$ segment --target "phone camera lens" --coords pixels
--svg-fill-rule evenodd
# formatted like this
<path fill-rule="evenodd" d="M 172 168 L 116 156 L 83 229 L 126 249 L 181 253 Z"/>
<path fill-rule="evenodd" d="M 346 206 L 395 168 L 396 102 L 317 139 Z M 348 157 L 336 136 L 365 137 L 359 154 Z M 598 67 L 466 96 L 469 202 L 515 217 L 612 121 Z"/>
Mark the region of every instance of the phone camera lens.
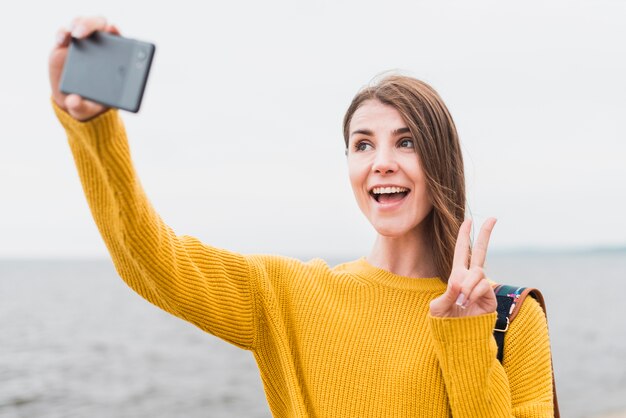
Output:
<path fill-rule="evenodd" d="M 145 50 L 139 50 L 137 54 L 137 58 L 139 61 L 143 61 L 147 58 L 147 54 Z"/>

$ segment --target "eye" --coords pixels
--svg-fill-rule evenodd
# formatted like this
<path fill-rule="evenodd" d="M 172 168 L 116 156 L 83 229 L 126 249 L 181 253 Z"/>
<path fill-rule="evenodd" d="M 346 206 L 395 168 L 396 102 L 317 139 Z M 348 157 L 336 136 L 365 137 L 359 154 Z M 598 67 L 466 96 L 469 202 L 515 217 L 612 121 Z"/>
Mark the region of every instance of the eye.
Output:
<path fill-rule="evenodd" d="M 358 141 L 354 146 L 354 150 L 357 151 L 365 151 L 371 148 L 372 146 L 371 144 L 365 141 Z"/>
<path fill-rule="evenodd" d="M 409 138 L 404 138 L 399 141 L 398 146 L 402 148 L 407 148 L 411 149 L 415 148 L 415 145 L 413 139 Z"/>

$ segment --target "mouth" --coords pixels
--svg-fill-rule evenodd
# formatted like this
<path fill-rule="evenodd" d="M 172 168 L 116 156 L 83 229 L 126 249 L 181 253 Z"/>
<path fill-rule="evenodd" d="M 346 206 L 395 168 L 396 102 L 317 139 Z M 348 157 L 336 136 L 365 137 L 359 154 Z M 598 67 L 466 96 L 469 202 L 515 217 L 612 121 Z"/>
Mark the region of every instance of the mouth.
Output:
<path fill-rule="evenodd" d="M 375 187 L 370 190 L 369 193 L 376 202 L 384 204 L 388 204 L 398 202 L 405 198 L 409 194 L 411 190 L 407 188 L 403 187 L 393 186 L 388 187 Z"/>

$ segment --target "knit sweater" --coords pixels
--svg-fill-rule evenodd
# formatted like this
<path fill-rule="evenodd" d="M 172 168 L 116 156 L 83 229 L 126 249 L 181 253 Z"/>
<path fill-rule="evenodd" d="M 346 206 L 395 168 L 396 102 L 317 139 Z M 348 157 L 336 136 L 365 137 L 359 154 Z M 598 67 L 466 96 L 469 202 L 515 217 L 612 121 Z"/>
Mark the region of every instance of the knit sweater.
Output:
<path fill-rule="evenodd" d="M 507 333 L 503 364 L 496 359 L 497 348 L 492 334 L 496 313 L 464 318 L 436 318 L 429 315 L 429 303 L 444 292 L 445 284 L 438 278 L 406 278 L 370 265 L 364 258 L 331 268 L 321 258 L 306 262 L 274 255 L 245 255 L 209 246 L 190 236 L 177 236 L 161 219 L 148 201 L 133 167 L 123 123 L 114 109 L 82 124 L 55 106 L 56 113 L 65 129 L 89 206 L 118 272 L 128 285 L 149 302 L 239 347 L 251 351 L 256 359 L 272 414 L 276 417 L 552 417 L 551 359 L 546 320 L 541 307 L 529 297 Z"/>

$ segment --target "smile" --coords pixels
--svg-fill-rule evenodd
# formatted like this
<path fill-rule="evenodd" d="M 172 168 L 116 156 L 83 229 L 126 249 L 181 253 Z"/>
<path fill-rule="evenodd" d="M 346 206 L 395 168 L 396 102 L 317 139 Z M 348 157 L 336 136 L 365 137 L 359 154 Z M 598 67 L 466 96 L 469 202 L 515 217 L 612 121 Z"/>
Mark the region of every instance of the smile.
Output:
<path fill-rule="evenodd" d="M 405 198 L 410 192 L 410 189 L 404 187 L 394 186 L 387 186 L 383 187 L 375 187 L 370 190 L 369 193 L 378 203 L 387 204 L 398 202 Z"/>

